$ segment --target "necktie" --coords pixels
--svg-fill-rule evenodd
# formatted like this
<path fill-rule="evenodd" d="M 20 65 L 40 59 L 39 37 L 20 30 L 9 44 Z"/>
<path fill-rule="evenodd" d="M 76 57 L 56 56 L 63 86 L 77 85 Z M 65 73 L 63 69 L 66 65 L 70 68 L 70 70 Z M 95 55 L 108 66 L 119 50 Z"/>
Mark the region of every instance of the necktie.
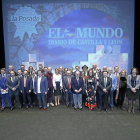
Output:
<path fill-rule="evenodd" d="M 26 87 L 26 77 L 24 77 L 24 87 Z"/>
<path fill-rule="evenodd" d="M 106 78 L 104 78 L 104 86 L 106 89 Z"/>
<path fill-rule="evenodd" d="M 12 83 L 14 83 L 14 77 L 12 77 Z"/>
<path fill-rule="evenodd" d="M 77 77 L 77 82 L 79 86 L 79 79 Z"/>
<path fill-rule="evenodd" d="M 70 82 L 70 78 L 68 78 L 68 82 L 69 90 L 71 87 Z"/>

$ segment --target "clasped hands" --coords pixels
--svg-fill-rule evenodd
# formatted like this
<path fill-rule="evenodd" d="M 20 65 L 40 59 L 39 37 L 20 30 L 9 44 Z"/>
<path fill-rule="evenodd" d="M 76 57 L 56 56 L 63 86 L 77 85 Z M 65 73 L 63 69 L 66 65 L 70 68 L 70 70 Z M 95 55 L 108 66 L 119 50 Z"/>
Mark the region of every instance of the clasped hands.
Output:
<path fill-rule="evenodd" d="M 82 91 L 81 87 L 79 90 L 73 90 L 77 93 L 78 93 Z"/>
<path fill-rule="evenodd" d="M 104 87 L 103 91 L 106 93 L 108 92 Z"/>
<path fill-rule="evenodd" d="M 135 93 L 136 93 L 136 89 L 134 88 L 132 88 L 131 91 Z"/>

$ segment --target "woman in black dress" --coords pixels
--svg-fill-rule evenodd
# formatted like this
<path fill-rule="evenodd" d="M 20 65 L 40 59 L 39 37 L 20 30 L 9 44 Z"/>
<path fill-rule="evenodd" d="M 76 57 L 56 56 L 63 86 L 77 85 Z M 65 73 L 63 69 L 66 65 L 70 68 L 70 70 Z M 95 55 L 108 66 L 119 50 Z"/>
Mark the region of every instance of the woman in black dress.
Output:
<path fill-rule="evenodd" d="M 121 107 L 119 108 L 123 109 L 123 105 L 126 92 L 127 84 L 127 74 L 126 70 L 121 70 L 120 75 L 118 79 L 119 81 L 118 80 L 119 86 L 118 90 L 119 89 L 117 92 L 116 98 L 117 100 L 117 108 Z"/>
<path fill-rule="evenodd" d="M 128 104 L 128 112 L 130 113 L 131 112 L 131 108 L 130 103 L 131 105 L 131 99 L 132 101 L 132 111 L 134 115 L 135 113 L 134 108 L 136 100 L 137 99 L 139 99 L 139 94 L 140 80 L 140 75 L 138 75 L 138 69 L 137 68 L 133 68 L 131 69 L 131 73 L 132 74 L 128 75 L 127 82 L 127 90 Z"/>

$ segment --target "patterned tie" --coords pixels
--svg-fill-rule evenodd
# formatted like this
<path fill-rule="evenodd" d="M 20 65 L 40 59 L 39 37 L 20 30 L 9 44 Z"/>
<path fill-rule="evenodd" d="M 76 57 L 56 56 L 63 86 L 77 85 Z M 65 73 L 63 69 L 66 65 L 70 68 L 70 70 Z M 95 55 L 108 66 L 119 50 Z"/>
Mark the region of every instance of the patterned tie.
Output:
<path fill-rule="evenodd" d="M 106 78 L 104 78 L 104 86 L 106 89 Z"/>
<path fill-rule="evenodd" d="M 70 78 L 68 78 L 68 82 L 69 90 L 71 87 L 70 82 Z"/>

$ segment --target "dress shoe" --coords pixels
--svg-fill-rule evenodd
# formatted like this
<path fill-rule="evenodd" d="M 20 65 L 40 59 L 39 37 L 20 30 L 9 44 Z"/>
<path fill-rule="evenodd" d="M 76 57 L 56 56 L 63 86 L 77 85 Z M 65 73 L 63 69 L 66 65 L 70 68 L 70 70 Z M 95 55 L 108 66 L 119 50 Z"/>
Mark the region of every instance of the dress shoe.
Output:
<path fill-rule="evenodd" d="M 74 108 L 75 111 L 77 111 L 77 108 Z"/>
<path fill-rule="evenodd" d="M 106 113 L 109 113 L 107 109 L 105 109 Z"/>
<path fill-rule="evenodd" d="M 28 106 L 26 106 L 26 111 L 28 108 Z"/>
<path fill-rule="evenodd" d="M 112 112 L 114 110 L 112 106 L 111 108 Z"/>
<path fill-rule="evenodd" d="M 101 110 L 99 107 L 98 111 L 100 112 Z"/>
<path fill-rule="evenodd" d="M 2 108 L 1 111 L 4 111 L 5 109 L 6 108 Z"/>
<path fill-rule="evenodd" d="M 19 110 L 20 109 L 23 107 L 19 106 Z"/>
<path fill-rule="evenodd" d="M 73 107 L 73 104 L 71 104 L 71 107 Z"/>
<path fill-rule="evenodd" d="M 80 108 L 81 111 L 84 109 Z"/>
<path fill-rule="evenodd" d="M 39 107 L 38 110 L 41 110 L 42 107 Z"/>
<path fill-rule="evenodd" d="M 33 110 L 33 106 L 29 106 L 32 108 Z"/>
<path fill-rule="evenodd" d="M 11 107 L 10 110 L 12 111 L 14 108 L 15 107 Z"/>
<path fill-rule="evenodd" d="M 46 111 L 47 108 L 42 109 L 45 111 Z"/>
<path fill-rule="evenodd" d="M 70 105 L 66 105 L 67 109 L 69 106 Z"/>

